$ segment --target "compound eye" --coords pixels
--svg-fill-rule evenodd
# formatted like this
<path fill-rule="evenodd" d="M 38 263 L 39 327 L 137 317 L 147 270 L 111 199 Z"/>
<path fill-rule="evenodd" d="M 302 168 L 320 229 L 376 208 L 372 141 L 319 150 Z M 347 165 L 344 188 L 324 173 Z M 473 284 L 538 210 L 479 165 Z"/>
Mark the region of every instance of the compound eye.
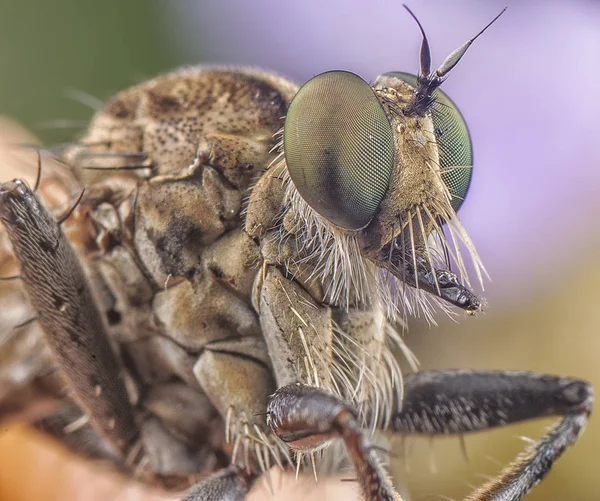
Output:
<path fill-rule="evenodd" d="M 444 91 L 438 88 L 434 94 L 435 100 L 432 109 L 432 119 L 438 145 L 442 178 L 449 190 L 452 197 L 452 206 L 456 212 L 460 208 L 466 197 L 471 181 L 473 169 L 473 155 L 471 138 L 465 120 L 457 107 Z M 393 72 L 385 75 L 398 78 L 414 87 L 417 82 L 417 77 L 411 74 L 399 72 Z"/>
<path fill-rule="evenodd" d="M 383 109 L 370 86 L 356 74 L 342 71 L 333 71 L 318 75 L 302 86 L 290 104 L 284 127 L 284 153 L 289 172 L 296 189 L 311 208 L 339 227 L 354 230 L 365 227 L 377 213 L 388 186 L 394 164 L 394 137 L 391 125 Z"/>

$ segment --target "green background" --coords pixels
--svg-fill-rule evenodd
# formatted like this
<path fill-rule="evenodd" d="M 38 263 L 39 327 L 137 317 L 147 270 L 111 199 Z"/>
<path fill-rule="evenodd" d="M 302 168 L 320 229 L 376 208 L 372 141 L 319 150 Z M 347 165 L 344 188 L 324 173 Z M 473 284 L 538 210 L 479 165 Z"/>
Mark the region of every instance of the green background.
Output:
<path fill-rule="evenodd" d="M 103 0 L 98 2 L 73 0 L 49 1 L 0 0 L 0 114 L 16 119 L 35 132 L 47 143 L 65 140 L 73 136 L 72 130 L 49 127 L 49 122 L 64 120 L 80 122 L 90 117 L 90 109 L 69 95 L 82 92 L 103 101 L 116 91 L 180 64 L 174 49 L 168 45 L 160 18 L 162 10 L 160 3 L 137 0 Z"/>

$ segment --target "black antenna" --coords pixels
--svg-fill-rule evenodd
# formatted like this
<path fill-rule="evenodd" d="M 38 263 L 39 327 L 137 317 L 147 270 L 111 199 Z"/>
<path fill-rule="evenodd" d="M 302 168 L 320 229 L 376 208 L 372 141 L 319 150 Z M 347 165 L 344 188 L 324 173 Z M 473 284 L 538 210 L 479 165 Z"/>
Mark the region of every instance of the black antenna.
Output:
<path fill-rule="evenodd" d="M 506 6 L 499 14 L 482 29 L 479 33 L 455 50 L 448 56 L 436 71 L 436 75 L 441 78 L 445 76 L 450 70 L 452 70 L 464 55 L 473 42 L 495 22 L 507 9 Z"/>
<path fill-rule="evenodd" d="M 484 32 L 506 11 L 507 6 L 475 36 L 463 44 L 446 57 L 438 69 L 432 75 L 430 72 L 431 58 L 429 44 L 423 28 L 421 24 L 415 15 L 407 6 L 403 4 L 404 8 L 406 9 L 416 22 L 421 32 L 423 38 L 420 53 L 420 74 L 417 79 L 417 83 L 413 97 L 406 111 L 406 115 L 417 115 L 422 116 L 428 111 L 434 100 L 433 95 L 435 89 L 441 85 L 447 75 L 458 63 L 475 40 Z"/>
<path fill-rule="evenodd" d="M 420 52 L 420 74 L 424 77 L 428 77 L 430 73 L 431 65 L 431 56 L 429 44 L 424 30 L 421 24 L 418 19 L 415 15 L 409 8 L 405 3 L 403 6 L 409 13 L 413 18 L 417 24 L 422 34 L 422 42 Z"/>

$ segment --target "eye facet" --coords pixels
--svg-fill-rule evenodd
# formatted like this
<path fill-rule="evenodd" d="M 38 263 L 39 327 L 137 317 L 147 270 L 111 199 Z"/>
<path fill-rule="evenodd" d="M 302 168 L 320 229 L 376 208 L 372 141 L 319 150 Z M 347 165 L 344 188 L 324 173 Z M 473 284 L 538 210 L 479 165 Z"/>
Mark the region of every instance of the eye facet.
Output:
<path fill-rule="evenodd" d="M 290 104 L 284 127 L 284 153 L 289 173 L 296 188 L 304 200 L 318 213 L 342 228 L 354 230 L 365 227 L 377 212 L 388 187 L 394 163 L 394 134 L 388 118 L 370 86 L 357 75 L 343 71 L 333 71 L 318 75 L 302 86 Z"/>
<path fill-rule="evenodd" d="M 460 112 L 448 95 L 438 88 L 434 94 L 435 100 L 432 109 L 432 119 L 439 149 L 440 166 L 442 173 L 442 178 L 449 190 L 452 197 L 452 206 L 456 212 L 465 200 L 471 182 L 473 167 L 473 156 L 471 138 L 465 120 Z M 402 72 L 392 72 L 385 75 L 398 78 L 414 87 L 417 83 L 417 77 L 411 74 Z"/>

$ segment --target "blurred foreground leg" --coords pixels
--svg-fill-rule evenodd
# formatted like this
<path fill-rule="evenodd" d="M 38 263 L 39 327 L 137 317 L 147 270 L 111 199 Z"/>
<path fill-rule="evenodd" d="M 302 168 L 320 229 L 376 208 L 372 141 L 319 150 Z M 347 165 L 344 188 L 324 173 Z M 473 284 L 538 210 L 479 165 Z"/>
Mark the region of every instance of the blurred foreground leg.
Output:
<path fill-rule="evenodd" d="M 96 305 L 82 267 L 74 251 L 57 221 L 44 207 L 37 195 L 22 180 L 17 180 L 0 184 L 0 218 L 6 229 L 21 269 L 20 275 L 52 353 L 67 380 L 77 402 L 87 415 L 92 426 L 113 448 L 118 456 L 125 459 L 137 440 L 138 432 L 133 410 L 128 397 L 119 364 L 108 339 L 100 313 Z"/>
<path fill-rule="evenodd" d="M 216 473 L 192 487 L 183 496 L 182 501 L 244 501 L 256 478 L 255 475 L 247 473 L 245 469 L 233 465 Z"/>
<path fill-rule="evenodd" d="M 267 419 L 274 433 L 295 451 L 311 453 L 334 438 L 341 438 L 344 442 L 355 468 L 359 483 L 366 501 L 402 501 L 390 481 L 368 439 L 368 433 L 362 430 L 354 410 L 333 396 L 318 388 L 298 383 L 292 383 L 277 390 L 272 396 L 267 409 Z"/>

